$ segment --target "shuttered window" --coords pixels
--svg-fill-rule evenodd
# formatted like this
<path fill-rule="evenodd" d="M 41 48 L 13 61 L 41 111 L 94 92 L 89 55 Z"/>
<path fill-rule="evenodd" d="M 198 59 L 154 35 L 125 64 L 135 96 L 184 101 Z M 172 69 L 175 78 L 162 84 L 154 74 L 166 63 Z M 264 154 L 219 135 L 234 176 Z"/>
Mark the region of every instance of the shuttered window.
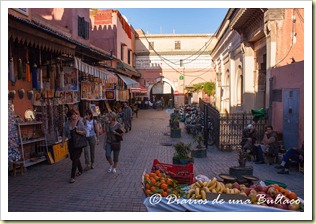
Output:
<path fill-rule="evenodd" d="M 79 17 L 78 15 L 78 36 L 83 38 L 87 40 L 89 39 L 89 22 L 88 22 L 84 20 L 84 17 Z"/>
<path fill-rule="evenodd" d="M 180 51 L 181 47 L 181 42 L 179 41 L 175 41 L 175 49 L 178 50 L 179 49 Z"/>

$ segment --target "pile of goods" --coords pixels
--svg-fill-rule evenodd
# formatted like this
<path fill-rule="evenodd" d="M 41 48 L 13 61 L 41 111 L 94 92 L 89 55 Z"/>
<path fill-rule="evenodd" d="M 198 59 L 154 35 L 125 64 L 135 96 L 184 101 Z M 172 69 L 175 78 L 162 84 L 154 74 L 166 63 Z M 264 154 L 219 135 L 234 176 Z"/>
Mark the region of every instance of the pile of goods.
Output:
<path fill-rule="evenodd" d="M 143 190 L 147 197 L 152 195 L 155 194 L 159 194 L 163 197 L 166 197 L 171 194 L 175 195 L 179 198 L 182 197 L 183 193 L 182 187 L 185 187 L 182 185 L 177 183 L 179 182 L 159 170 L 154 171 L 156 172 L 146 173 L 144 174 L 143 179 Z"/>
<path fill-rule="evenodd" d="M 273 184 L 266 186 L 257 185 L 253 185 L 248 187 L 246 185 L 237 183 L 238 182 L 225 184 L 219 181 L 218 182 L 215 176 L 212 180 L 206 181 L 199 180 L 190 186 L 190 189 L 186 193 L 186 199 L 200 199 L 204 200 L 207 199 L 207 194 L 212 194 L 217 193 L 225 195 L 225 194 L 236 195 L 241 195 L 252 204 L 264 206 L 272 206 L 280 209 L 293 210 L 303 210 L 303 205 L 300 200 L 295 193 L 285 189 L 277 184 Z"/>

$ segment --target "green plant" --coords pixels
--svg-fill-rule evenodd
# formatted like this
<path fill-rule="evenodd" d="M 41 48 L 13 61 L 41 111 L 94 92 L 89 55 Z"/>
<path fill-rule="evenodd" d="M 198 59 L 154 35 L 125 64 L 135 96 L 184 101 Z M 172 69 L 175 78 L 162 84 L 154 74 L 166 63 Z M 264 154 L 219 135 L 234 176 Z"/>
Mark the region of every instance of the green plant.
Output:
<path fill-rule="evenodd" d="M 191 144 L 190 143 L 188 144 L 185 143 L 180 141 L 175 144 L 174 143 L 174 148 L 175 150 L 174 157 L 172 158 L 177 159 L 191 159 L 190 154 L 192 150 L 191 148 Z"/>
<path fill-rule="evenodd" d="M 249 153 L 244 151 L 245 150 L 241 149 L 240 150 L 238 154 L 239 159 L 238 160 L 240 167 L 245 167 L 246 162 L 249 160 L 250 160 L 251 157 Z"/>
<path fill-rule="evenodd" d="M 204 141 L 204 137 L 201 135 L 197 135 L 196 137 L 195 135 L 194 142 L 197 142 L 198 143 L 197 148 L 202 148 L 202 142 Z"/>

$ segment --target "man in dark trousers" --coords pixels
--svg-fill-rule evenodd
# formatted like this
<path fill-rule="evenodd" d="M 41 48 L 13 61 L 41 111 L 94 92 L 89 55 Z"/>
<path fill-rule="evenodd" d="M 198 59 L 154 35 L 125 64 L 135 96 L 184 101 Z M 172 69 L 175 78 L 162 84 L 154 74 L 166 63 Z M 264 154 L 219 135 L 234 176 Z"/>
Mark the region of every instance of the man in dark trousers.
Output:
<path fill-rule="evenodd" d="M 131 130 L 132 126 L 132 117 L 133 115 L 131 107 L 125 102 L 123 104 L 122 114 L 123 112 L 123 121 L 125 130 L 125 134 L 126 133 Z"/>

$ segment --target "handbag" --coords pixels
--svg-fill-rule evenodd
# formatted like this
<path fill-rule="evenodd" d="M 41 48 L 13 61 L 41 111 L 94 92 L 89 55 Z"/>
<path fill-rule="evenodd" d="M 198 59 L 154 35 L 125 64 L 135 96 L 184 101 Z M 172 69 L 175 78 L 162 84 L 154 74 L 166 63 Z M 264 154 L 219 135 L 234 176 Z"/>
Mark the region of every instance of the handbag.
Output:
<path fill-rule="evenodd" d="M 74 150 L 75 149 L 79 149 L 83 148 L 87 146 L 87 141 L 85 136 L 77 133 L 76 130 L 72 130 L 71 133 L 71 137 L 73 145 Z M 77 123 L 78 124 L 79 120 Z"/>
<path fill-rule="evenodd" d="M 111 150 L 116 151 L 120 150 L 120 142 L 111 142 Z"/>

